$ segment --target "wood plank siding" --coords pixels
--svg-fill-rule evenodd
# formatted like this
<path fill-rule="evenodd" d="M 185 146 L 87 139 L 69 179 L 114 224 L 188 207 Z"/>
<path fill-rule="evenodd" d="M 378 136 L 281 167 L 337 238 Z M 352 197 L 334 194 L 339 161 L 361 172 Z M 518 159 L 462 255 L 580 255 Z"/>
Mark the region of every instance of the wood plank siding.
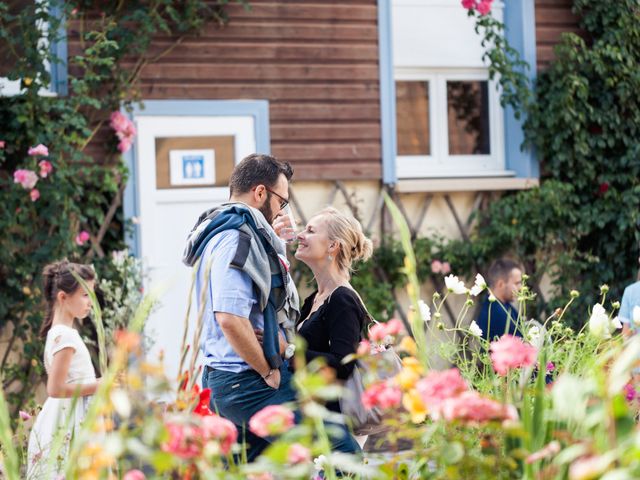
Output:
<path fill-rule="evenodd" d="M 228 10 L 230 20 L 227 26 L 207 25 L 200 36 L 187 38 L 156 62 L 145 67 L 139 77 L 144 99 L 267 99 L 270 105 L 270 129 L 272 154 L 293 164 L 296 180 L 335 179 L 381 179 L 381 151 L 377 9 L 377 0 L 296 0 L 288 1 L 250 0 L 251 10 L 247 11 L 238 5 L 231 5 Z M 176 39 L 160 36 L 153 41 L 149 57 L 161 55 Z"/>
<path fill-rule="evenodd" d="M 578 17 L 572 13 L 573 0 L 535 0 L 536 41 L 537 65 L 538 70 L 545 68 L 554 58 L 554 46 L 559 43 L 563 33 L 570 32 L 581 34 L 583 33 L 578 26 Z"/>

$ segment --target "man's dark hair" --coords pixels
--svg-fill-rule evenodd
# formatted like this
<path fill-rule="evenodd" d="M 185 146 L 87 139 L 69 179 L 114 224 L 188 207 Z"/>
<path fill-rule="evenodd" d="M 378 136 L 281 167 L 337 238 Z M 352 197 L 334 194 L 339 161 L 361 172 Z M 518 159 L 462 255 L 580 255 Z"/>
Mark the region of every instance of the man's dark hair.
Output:
<path fill-rule="evenodd" d="M 293 175 L 293 170 L 288 162 L 280 161 L 271 155 L 253 153 L 247 156 L 235 167 L 230 178 L 229 185 L 231 195 L 247 193 L 253 188 L 261 184 L 271 188 L 275 186 L 280 175 L 284 175 L 289 182 Z"/>
<path fill-rule="evenodd" d="M 489 268 L 487 275 L 488 277 L 488 283 L 490 287 L 494 287 L 499 279 L 507 281 L 509 276 L 513 269 L 518 269 L 522 270 L 521 265 L 517 262 L 511 259 L 506 258 L 502 258 L 493 262 Z"/>

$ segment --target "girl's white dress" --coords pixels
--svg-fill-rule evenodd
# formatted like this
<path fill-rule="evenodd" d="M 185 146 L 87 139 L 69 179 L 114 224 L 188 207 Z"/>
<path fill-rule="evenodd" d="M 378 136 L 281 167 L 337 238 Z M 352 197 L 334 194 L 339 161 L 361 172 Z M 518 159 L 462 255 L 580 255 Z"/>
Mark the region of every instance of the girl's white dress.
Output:
<path fill-rule="evenodd" d="M 64 465 L 74 433 L 79 427 L 86 414 L 90 396 L 75 398 L 48 398 L 45 402 L 41 411 L 38 415 L 29 438 L 28 451 L 27 479 L 56 478 L 64 471 Z M 62 325 L 54 325 L 47 334 L 44 353 L 44 364 L 48 374 L 50 371 L 54 355 L 64 348 L 70 347 L 75 350 L 71 360 L 66 380 L 67 384 L 84 384 L 96 382 L 96 377 L 88 349 L 82 340 L 78 331 L 70 327 Z M 48 470 L 51 451 L 51 444 L 56 434 L 61 428 L 63 437 L 63 446 L 53 459 L 51 470 Z"/>

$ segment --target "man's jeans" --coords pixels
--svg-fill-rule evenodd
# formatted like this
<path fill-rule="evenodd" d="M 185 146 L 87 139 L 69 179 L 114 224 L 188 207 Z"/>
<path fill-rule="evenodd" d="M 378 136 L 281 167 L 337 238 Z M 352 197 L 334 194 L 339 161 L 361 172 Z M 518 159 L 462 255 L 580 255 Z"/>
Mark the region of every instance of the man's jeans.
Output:
<path fill-rule="evenodd" d="M 240 434 L 240 442 L 244 433 L 247 445 L 247 456 L 249 461 L 253 461 L 271 443 L 269 438 L 260 438 L 248 430 L 248 423 L 251 417 L 260 410 L 269 405 L 277 405 L 289 402 L 294 403 L 296 399 L 296 393 L 291 384 L 292 374 L 285 364 L 280 369 L 281 376 L 280 387 L 276 390 L 270 387 L 255 370 L 248 370 L 238 373 L 226 372 L 205 367 L 202 380 L 203 388 L 211 388 L 210 408 L 235 424 Z M 344 425 L 327 424 L 333 431 L 337 428 L 341 432 L 331 438 L 332 450 L 348 453 L 356 453 L 361 451 L 360 447 Z M 294 411 L 296 424 L 300 422 L 301 416 L 298 410 Z"/>

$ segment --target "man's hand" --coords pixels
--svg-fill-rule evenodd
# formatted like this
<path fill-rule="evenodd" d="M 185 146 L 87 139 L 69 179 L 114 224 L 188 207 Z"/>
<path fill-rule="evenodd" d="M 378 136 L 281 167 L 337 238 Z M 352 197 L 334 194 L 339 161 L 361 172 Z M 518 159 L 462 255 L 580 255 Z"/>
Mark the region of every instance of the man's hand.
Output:
<path fill-rule="evenodd" d="M 270 387 L 276 390 L 279 388 L 281 379 L 280 370 L 278 369 L 274 369 L 270 375 L 266 378 L 264 380 L 267 384 Z"/>

